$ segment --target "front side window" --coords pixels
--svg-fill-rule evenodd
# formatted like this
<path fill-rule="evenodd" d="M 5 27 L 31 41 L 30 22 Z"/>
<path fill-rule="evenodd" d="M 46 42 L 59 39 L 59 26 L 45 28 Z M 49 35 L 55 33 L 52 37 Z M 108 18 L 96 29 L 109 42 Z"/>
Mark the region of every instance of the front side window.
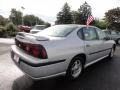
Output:
<path fill-rule="evenodd" d="M 106 37 L 106 33 L 99 29 L 96 29 L 98 35 L 100 40 L 102 40 Z"/>
<path fill-rule="evenodd" d="M 87 41 L 92 40 L 98 40 L 98 38 L 96 32 L 94 28 L 89 27 L 87 28 L 83 28 L 84 40 L 89 40 Z"/>

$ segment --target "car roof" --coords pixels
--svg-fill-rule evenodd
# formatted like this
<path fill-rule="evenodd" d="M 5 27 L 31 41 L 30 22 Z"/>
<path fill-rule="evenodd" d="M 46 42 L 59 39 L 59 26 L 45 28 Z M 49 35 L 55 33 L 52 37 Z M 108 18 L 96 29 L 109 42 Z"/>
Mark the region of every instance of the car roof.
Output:
<path fill-rule="evenodd" d="M 75 24 L 60 24 L 62 27 L 62 25 L 65 26 L 70 26 L 83 27 L 94 27 L 95 29 L 95 26 L 87 25 L 89 26 L 85 25 Z"/>

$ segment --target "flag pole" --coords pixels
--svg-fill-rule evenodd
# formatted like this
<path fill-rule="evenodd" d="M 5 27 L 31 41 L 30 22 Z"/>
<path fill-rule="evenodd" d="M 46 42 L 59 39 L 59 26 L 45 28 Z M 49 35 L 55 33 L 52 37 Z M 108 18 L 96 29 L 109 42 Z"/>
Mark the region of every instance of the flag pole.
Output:
<path fill-rule="evenodd" d="M 86 22 L 86 24 L 87 30 L 89 25 L 88 22 L 89 15 Z"/>

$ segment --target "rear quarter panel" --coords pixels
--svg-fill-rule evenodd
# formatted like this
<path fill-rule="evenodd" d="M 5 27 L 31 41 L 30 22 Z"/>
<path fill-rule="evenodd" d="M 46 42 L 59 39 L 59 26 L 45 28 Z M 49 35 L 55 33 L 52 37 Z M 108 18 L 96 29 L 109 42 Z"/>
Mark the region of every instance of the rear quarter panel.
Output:
<path fill-rule="evenodd" d="M 53 40 L 42 43 L 46 50 L 48 55 L 48 59 L 51 60 L 55 61 L 58 60 L 66 59 L 65 64 L 66 64 L 65 66 L 66 70 L 70 62 L 73 58 L 75 56 L 81 53 L 85 53 L 84 50 L 84 44 L 83 40 L 82 40 L 77 36 L 77 32 L 75 31 L 73 31 L 72 34 L 71 34 L 68 36 L 64 38 L 62 38 L 58 40 Z"/>

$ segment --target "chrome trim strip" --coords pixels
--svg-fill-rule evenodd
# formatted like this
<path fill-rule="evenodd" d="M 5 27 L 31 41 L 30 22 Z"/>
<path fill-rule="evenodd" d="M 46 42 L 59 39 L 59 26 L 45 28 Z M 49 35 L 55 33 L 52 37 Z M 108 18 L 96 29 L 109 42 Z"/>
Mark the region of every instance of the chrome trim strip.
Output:
<path fill-rule="evenodd" d="M 95 52 L 88 54 L 90 55 L 95 54 L 101 52 L 112 49 L 113 48 L 107 48 L 109 49 L 102 50 Z"/>

